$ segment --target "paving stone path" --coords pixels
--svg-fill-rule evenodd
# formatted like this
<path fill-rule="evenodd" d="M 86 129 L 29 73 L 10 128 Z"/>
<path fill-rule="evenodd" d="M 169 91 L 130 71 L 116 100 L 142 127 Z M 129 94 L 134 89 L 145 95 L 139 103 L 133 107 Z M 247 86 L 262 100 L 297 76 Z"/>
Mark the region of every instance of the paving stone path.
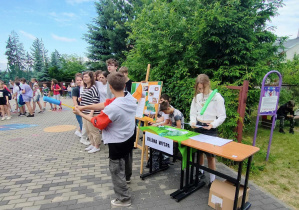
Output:
<path fill-rule="evenodd" d="M 56 133 L 44 132 L 44 128 L 60 125 L 77 125 L 76 119 L 69 108 L 63 108 L 63 110 L 54 112 L 48 111 L 42 114 L 35 114 L 35 118 L 19 117 L 14 113 L 11 120 L 0 121 L 0 126 L 21 123 L 38 125 L 33 127 L 0 131 L 0 209 L 20 209 L 24 210 L 47 209 L 63 210 L 68 209 L 111 209 L 110 201 L 115 198 L 108 167 L 108 147 L 102 144 L 100 153 L 89 154 L 84 151 L 84 146 L 79 142 L 79 138 L 74 135 L 74 130 Z M 139 179 L 140 149 L 135 149 L 134 154 L 132 183 L 129 185 L 132 191 L 132 207 L 122 209 L 160 209 L 212 209 L 207 205 L 209 191 L 206 186 L 191 195 L 178 203 L 171 199 L 169 194 L 179 188 L 180 166 L 179 161 L 166 170 L 144 180 Z M 290 208 L 252 183 L 248 184 L 251 189 L 249 198 L 252 205 L 251 209 L 286 209 Z M 236 174 L 232 170 L 222 164 L 218 163 L 217 168 L 227 174 Z M 71 99 L 64 99 L 65 103 L 71 104 Z"/>

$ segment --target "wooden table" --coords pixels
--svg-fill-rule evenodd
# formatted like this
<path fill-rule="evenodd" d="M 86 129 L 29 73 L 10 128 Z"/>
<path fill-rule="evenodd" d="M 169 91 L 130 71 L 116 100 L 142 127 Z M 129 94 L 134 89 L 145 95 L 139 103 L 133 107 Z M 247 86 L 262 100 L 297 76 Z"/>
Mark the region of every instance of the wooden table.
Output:
<path fill-rule="evenodd" d="M 237 209 L 237 205 L 240 185 L 241 183 L 241 178 L 243 162 L 244 160 L 248 159 L 246 173 L 245 178 L 244 189 L 247 189 L 248 185 L 250 167 L 251 165 L 252 157 L 255 153 L 259 151 L 259 148 L 253 146 L 235 142 L 230 142 L 222 146 L 216 146 L 211 144 L 205 143 L 190 139 L 188 139 L 181 142 L 181 145 L 187 146 L 187 166 L 185 170 L 181 169 L 180 185 L 180 189 L 169 195 L 178 202 L 202 187 L 206 184 L 199 180 L 199 169 L 203 169 L 203 170 L 228 180 L 236 185 L 236 188 L 234 204 L 234 210 Z M 194 154 L 192 154 L 192 161 L 190 161 L 190 152 L 191 148 L 198 150 L 198 152 L 207 152 L 215 155 L 221 157 L 238 162 L 238 173 L 237 178 L 232 177 L 222 173 L 208 168 L 200 165 L 197 157 L 197 163 L 194 163 Z M 162 167 L 157 170 L 153 171 L 151 166 L 152 158 L 151 160 L 152 149 L 150 149 L 150 169 L 149 173 L 143 174 L 140 177 L 143 179 L 158 172 L 167 169 Z M 251 204 L 249 202 L 245 203 L 245 201 L 247 190 L 244 190 L 242 200 L 242 204 L 241 209 L 246 209 L 250 208 Z M 195 171 L 195 180 L 194 177 L 194 168 L 196 168 Z"/>
<path fill-rule="evenodd" d="M 252 156 L 261 149 L 253 146 L 235 142 L 233 141 L 226 144 L 222 146 L 217 146 L 205 143 L 190 139 L 181 142 L 181 144 L 187 146 L 187 158 L 191 157 L 190 156 L 190 148 L 196 149 L 202 152 L 206 152 L 228 159 L 238 162 L 238 174 L 236 179 L 225 174 L 210 169 L 200 165 L 196 163 L 196 167 L 204 170 L 226 179 L 235 184 L 236 185 L 236 189 L 234 203 L 234 209 L 237 209 L 237 205 L 240 185 L 241 183 L 241 178 L 243 162 L 244 160 L 248 159 L 246 173 L 245 177 L 244 190 L 243 194 L 242 201 L 241 209 L 249 209 L 251 205 L 248 201 L 245 205 L 245 201 L 247 190 L 249 177 L 249 173 L 251 165 Z M 190 170 L 188 166 L 186 170 Z M 187 162 L 191 162 L 188 159 Z M 199 170 L 197 168 L 196 172 Z"/>

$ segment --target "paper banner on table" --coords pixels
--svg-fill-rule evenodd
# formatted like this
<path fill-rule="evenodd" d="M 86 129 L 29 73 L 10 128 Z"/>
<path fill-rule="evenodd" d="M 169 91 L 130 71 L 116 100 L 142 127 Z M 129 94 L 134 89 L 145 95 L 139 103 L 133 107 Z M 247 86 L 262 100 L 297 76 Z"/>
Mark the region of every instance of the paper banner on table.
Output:
<path fill-rule="evenodd" d="M 168 154 L 173 155 L 173 141 L 170 139 L 162 137 L 158 135 L 147 132 L 145 132 L 145 145 L 158 150 L 164 152 Z"/>
<path fill-rule="evenodd" d="M 221 138 L 207 135 L 201 134 L 196 136 L 190 137 L 190 139 L 201 142 L 211 144 L 217 146 L 222 146 L 232 141 L 233 140 L 225 139 Z"/>

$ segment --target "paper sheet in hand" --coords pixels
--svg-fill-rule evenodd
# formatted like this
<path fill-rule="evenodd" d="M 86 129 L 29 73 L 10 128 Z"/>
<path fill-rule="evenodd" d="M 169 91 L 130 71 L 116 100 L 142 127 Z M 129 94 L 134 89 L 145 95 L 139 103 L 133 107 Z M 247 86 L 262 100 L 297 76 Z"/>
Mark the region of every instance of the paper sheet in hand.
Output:
<path fill-rule="evenodd" d="M 210 136 L 202 134 L 195 136 L 189 138 L 200 142 L 207 143 L 217 146 L 222 146 L 232 141 L 233 140 L 223 139 L 218 137 Z"/>
<path fill-rule="evenodd" d="M 206 126 L 194 125 L 193 124 L 193 127 L 200 128 L 200 127 L 204 127 Z M 192 126 L 190 123 L 183 123 L 191 126 Z"/>

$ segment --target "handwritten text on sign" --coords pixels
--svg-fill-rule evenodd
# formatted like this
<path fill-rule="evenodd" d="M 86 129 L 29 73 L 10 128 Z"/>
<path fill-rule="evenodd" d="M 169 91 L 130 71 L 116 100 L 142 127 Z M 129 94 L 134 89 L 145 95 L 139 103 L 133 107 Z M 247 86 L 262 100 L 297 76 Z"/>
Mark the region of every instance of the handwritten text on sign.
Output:
<path fill-rule="evenodd" d="M 162 151 L 171 155 L 173 155 L 173 141 L 164 137 L 162 137 L 158 135 L 147 132 L 145 132 L 145 145 L 146 145 L 152 148 L 156 149 L 160 151 Z"/>

